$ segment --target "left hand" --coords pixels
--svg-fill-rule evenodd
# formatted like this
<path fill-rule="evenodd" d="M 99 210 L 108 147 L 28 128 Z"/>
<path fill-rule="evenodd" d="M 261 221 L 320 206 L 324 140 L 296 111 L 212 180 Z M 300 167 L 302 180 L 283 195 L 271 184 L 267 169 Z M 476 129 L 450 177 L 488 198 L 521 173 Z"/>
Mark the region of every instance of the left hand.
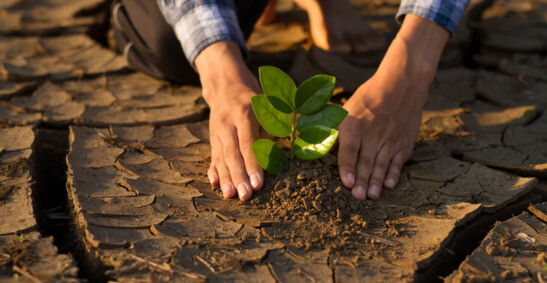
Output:
<path fill-rule="evenodd" d="M 427 92 L 402 86 L 386 87 L 381 79 L 374 77 L 361 86 L 343 107 L 349 112 L 348 116 L 339 126 L 340 133 L 339 137 L 340 147 L 338 157 L 338 162 L 343 184 L 347 187 L 352 189 L 352 195 L 357 199 L 363 199 L 367 197 L 373 199 L 379 198 L 383 186 L 391 189 L 397 184 L 402 166 L 410 157 L 419 128 L 421 120 L 421 110 L 423 105 L 407 97 L 427 96 Z"/>
<path fill-rule="evenodd" d="M 448 31 L 435 23 L 416 15 L 406 15 L 401 29 L 390 46 L 376 74 L 361 86 L 357 90 L 344 106 L 349 113 L 347 118 L 339 125 L 339 148 L 338 161 L 341 179 L 345 186 L 352 189 L 352 195 L 358 199 L 370 198 L 375 199 L 379 198 L 383 186 L 391 189 L 397 184 L 401 169 L 410 156 L 419 130 L 421 119 L 421 112 L 426 100 L 429 87 L 433 80 L 440 57 L 449 35 Z"/>

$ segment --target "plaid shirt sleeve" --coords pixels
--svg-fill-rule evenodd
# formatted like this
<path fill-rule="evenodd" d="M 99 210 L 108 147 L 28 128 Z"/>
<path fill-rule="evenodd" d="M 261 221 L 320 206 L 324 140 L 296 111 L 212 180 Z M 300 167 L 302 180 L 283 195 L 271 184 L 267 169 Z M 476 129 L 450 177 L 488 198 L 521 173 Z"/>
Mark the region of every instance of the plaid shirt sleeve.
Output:
<path fill-rule="evenodd" d="M 245 43 L 244 36 L 239 26 L 234 5 L 232 0 L 157 0 L 160 8 L 168 23 L 173 26 L 176 35 L 180 42 L 186 57 L 192 66 L 195 68 L 194 62 L 199 53 L 208 46 L 216 42 L 226 40 L 231 40 L 240 45 L 243 52 L 244 57 L 248 57 L 248 51 Z"/>
<path fill-rule="evenodd" d="M 436 23 L 450 31 L 453 34 L 463 18 L 465 10 L 469 4 L 471 0 L 402 0 L 397 14 L 395 19 L 400 23 L 402 23 L 403 19 L 406 14 L 413 14 L 421 16 Z"/>

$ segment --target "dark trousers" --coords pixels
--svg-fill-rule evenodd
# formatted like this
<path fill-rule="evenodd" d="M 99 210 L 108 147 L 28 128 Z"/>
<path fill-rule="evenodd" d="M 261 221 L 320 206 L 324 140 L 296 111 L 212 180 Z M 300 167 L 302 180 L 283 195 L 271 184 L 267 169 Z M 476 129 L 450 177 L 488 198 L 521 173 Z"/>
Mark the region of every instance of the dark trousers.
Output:
<path fill-rule="evenodd" d="M 124 55 L 129 65 L 133 68 L 156 78 L 184 84 L 195 84 L 199 83 L 198 75 L 189 63 L 184 55 L 182 48 L 171 26 L 167 23 L 160 10 L 156 0 L 115 0 L 112 9 L 114 37 L 117 51 Z M 262 13 L 268 0 L 234 0 L 239 25 L 246 38 L 250 35 L 254 25 Z"/>

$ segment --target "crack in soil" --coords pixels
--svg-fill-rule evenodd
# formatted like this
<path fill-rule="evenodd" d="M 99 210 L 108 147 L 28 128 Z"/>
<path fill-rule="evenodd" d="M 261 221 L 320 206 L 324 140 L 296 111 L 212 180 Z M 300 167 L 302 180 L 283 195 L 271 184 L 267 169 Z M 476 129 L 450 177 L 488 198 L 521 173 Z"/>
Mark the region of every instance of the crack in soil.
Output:
<path fill-rule="evenodd" d="M 79 278 L 86 279 L 91 282 L 106 282 L 107 278 L 104 272 L 105 268 L 86 248 L 73 221 L 73 213 L 67 203 L 66 176 L 66 157 L 68 145 L 68 129 L 57 129 L 40 127 L 35 130 L 36 136 L 34 154 L 33 176 L 35 180 L 33 187 L 33 204 L 40 233 L 45 237 L 52 236 L 59 252 L 72 255 L 79 269 Z"/>

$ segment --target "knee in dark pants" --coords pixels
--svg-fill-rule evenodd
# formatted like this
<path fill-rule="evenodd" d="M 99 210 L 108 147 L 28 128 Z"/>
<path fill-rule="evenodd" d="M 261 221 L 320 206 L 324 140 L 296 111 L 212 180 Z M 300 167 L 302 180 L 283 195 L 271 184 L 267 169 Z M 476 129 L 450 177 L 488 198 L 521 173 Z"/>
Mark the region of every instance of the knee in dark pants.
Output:
<path fill-rule="evenodd" d="M 187 61 L 177 38 L 170 25 L 166 23 L 157 5 L 156 1 L 150 0 L 134 0 L 128 1 L 118 0 L 113 4 L 112 11 L 114 35 L 116 42 L 116 48 L 124 57 L 130 66 L 137 70 L 159 79 L 171 81 L 184 84 L 195 84 L 199 83 L 199 77 Z"/>

